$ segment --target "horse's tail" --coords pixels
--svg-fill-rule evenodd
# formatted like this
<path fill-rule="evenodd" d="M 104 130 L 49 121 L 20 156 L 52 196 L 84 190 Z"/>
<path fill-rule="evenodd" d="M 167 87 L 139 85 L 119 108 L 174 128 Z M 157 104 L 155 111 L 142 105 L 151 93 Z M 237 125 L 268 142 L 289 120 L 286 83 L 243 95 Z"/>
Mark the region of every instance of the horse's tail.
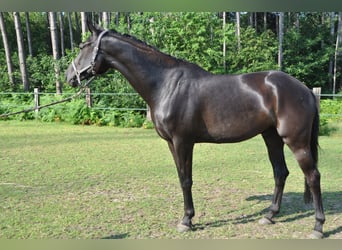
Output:
<path fill-rule="evenodd" d="M 319 142 L 318 144 L 319 126 L 320 122 L 319 115 L 319 104 L 317 100 L 315 95 L 312 93 L 313 96 L 315 100 L 316 105 L 315 106 L 315 112 L 313 121 L 312 125 L 311 136 L 310 146 L 311 150 L 311 154 L 313 158 L 315 167 L 317 167 L 318 159 L 318 152 Z M 305 180 L 304 202 L 306 203 L 312 203 L 312 195 L 306 179 Z"/>

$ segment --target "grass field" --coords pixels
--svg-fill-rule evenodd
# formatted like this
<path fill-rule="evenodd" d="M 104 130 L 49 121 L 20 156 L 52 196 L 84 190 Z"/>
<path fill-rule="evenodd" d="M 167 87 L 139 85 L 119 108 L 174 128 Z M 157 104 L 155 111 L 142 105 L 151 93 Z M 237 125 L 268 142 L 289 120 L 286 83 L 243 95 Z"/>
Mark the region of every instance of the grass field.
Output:
<path fill-rule="evenodd" d="M 266 149 L 260 136 L 245 142 L 236 144 L 197 144 L 194 151 L 193 192 L 196 214 L 193 220 L 195 230 L 181 235 L 174 229 L 182 216 L 183 206 L 181 191 L 175 167 L 166 143 L 156 135 L 155 130 L 86 126 L 76 126 L 54 123 L 1 121 L 0 126 L 0 238 L 21 239 L 138 239 L 142 238 L 179 239 L 274 238 L 306 238 L 314 226 L 314 213 L 311 205 L 303 205 L 303 176 L 290 151 L 286 151 L 288 165 L 290 172 L 286 186 L 281 213 L 275 218 L 276 224 L 268 226 L 262 226 L 257 223 L 270 203 L 274 185 L 271 166 L 267 158 Z M 342 239 L 342 126 L 330 137 L 320 137 L 320 166 L 324 204 L 326 212 L 325 237 Z"/>

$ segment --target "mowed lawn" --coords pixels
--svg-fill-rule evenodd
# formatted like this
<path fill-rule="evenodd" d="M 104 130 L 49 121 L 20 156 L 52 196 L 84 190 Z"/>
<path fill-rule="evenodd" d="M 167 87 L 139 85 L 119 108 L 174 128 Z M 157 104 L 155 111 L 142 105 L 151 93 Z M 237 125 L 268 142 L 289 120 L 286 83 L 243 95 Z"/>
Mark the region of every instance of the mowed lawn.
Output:
<path fill-rule="evenodd" d="M 274 225 L 262 226 L 257 223 L 270 205 L 274 186 L 272 170 L 262 138 L 258 136 L 243 143 L 231 144 L 197 144 L 194 151 L 193 192 L 196 214 L 193 220 L 195 231 L 179 234 L 175 228 L 183 214 L 183 200 L 175 166 L 165 141 L 159 138 L 154 130 L 88 126 L 75 126 L 64 124 L 32 122 L 0 121 L 0 239 L 144 239 L 148 238 L 171 239 L 286 238 L 307 238 L 313 228 L 314 216 L 312 205 L 304 205 L 303 200 L 304 178 L 302 173 L 289 150 L 286 150 L 288 167 L 290 172 L 285 189 L 281 213 L 276 217 Z M 339 130 L 329 137 L 320 137 L 320 166 L 324 204 L 326 213 L 325 238 L 342 238 L 342 133 L 341 125 Z"/>

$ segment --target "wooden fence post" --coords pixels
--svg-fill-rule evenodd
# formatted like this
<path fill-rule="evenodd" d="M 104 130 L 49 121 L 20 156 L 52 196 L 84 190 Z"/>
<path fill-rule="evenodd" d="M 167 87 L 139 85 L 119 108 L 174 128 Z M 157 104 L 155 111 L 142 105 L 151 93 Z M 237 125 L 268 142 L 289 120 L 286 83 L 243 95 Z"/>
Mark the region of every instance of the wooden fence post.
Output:
<path fill-rule="evenodd" d="M 86 103 L 88 107 L 92 107 L 92 101 L 91 90 L 88 86 L 86 89 Z"/>
<path fill-rule="evenodd" d="M 36 115 L 37 115 L 39 111 L 40 101 L 39 92 L 39 88 L 34 88 L 34 108 L 35 106 L 34 110 Z"/>
<path fill-rule="evenodd" d="M 151 116 L 150 108 L 149 105 L 145 105 L 147 106 L 146 117 L 146 118 L 148 121 L 152 121 Z"/>
<path fill-rule="evenodd" d="M 320 112 L 320 99 L 321 91 L 321 87 L 315 87 L 314 89 L 313 87 L 313 92 L 315 95 L 317 100 L 317 104 L 318 112 Z"/>

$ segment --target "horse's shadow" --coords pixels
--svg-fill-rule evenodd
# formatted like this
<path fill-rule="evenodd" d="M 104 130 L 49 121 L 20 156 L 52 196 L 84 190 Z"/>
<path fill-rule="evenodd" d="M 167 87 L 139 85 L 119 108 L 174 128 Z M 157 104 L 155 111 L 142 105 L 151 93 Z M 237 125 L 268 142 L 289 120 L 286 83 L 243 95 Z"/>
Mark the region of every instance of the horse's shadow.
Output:
<path fill-rule="evenodd" d="M 101 238 L 102 239 L 125 239 L 129 237 L 129 234 L 128 233 L 124 233 L 122 234 L 117 234 L 111 235 Z"/>
<path fill-rule="evenodd" d="M 303 197 L 303 193 L 291 192 L 287 193 L 284 193 L 281 211 L 276 217 L 276 221 L 285 223 L 287 222 L 291 222 L 308 217 L 313 216 L 314 214 L 314 210 L 312 204 L 304 204 Z M 220 227 L 226 225 L 230 223 L 235 224 L 244 224 L 252 222 L 256 222 L 263 217 L 262 216 L 268 212 L 268 208 L 266 208 L 252 214 L 243 215 L 233 218 L 212 221 L 194 224 L 193 231 L 202 230 L 207 228 L 211 228 Z M 325 210 L 326 215 L 342 215 L 342 191 L 336 192 L 323 192 L 323 202 Z M 273 195 L 269 194 L 265 195 L 256 195 L 250 196 L 245 199 L 248 201 L 252 201 L 263 202 L 267 201 L 271 202 Z M 329 231 L 324 232 L 325 238 L 342 232 L 342 226 L 337 224 L 335 228 Z"/>

